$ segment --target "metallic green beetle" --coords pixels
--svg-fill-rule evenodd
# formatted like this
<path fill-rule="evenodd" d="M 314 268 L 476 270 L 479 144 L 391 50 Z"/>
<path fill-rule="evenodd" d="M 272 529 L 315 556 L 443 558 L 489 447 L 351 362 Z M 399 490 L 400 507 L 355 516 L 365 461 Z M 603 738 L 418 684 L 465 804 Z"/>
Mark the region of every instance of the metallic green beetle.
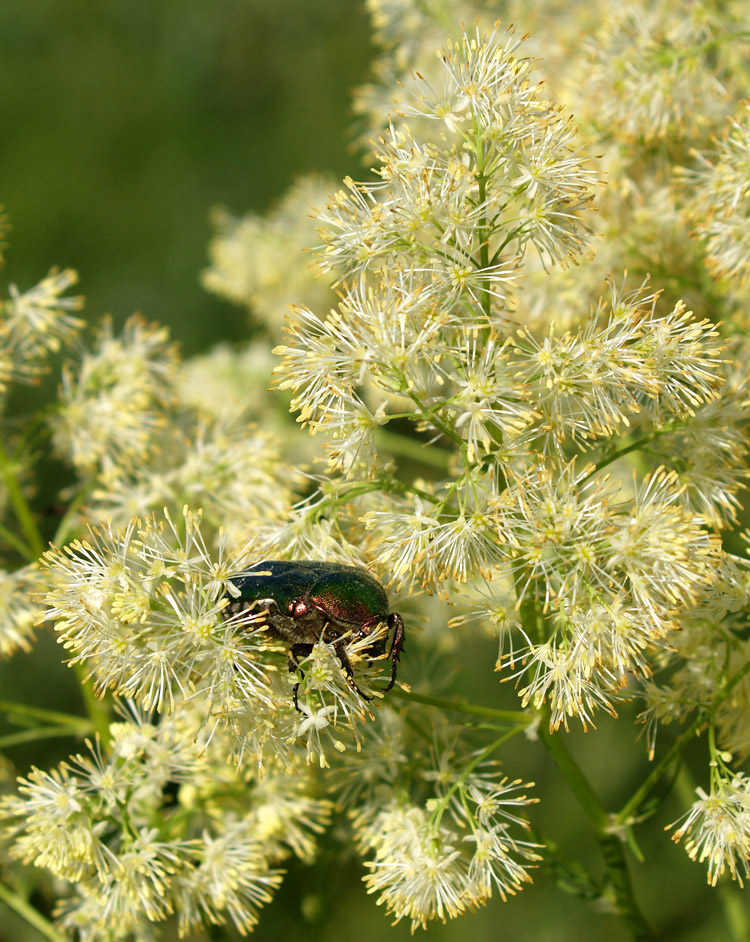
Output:
<path fill-rule="evenodd" d="M 350 684 L 365 699 L 373 699 L 360 691 L 353 679 L 353 670 L 344 646 L 345 642 L 365 638 L 382 623 L 386 623 L 393 636 L 388 656 L 391 663 L 391 676 L 386 692 L 394 686 L 398 662 L 404 643 L 404 625 L 399 613 L 389 613 L 389 603 L 384 587 L 364 569 L 331 562 L 263 560 L 246 572 L 230 580 L 236 592 L 229 591 L 228 615 L 234 615 L 246 610 L 267 610 L 266 622 L 269 635 L 289 645 L 289 671 L 296 670 L 299 661 L 310 655 L 314 645 L 320 640 L 333 645 Z M 384 655 L 387 635 L 380 635 L 369 648 L 373 656 Z M 297 706 L 295 687 L 294 698 Z"/>

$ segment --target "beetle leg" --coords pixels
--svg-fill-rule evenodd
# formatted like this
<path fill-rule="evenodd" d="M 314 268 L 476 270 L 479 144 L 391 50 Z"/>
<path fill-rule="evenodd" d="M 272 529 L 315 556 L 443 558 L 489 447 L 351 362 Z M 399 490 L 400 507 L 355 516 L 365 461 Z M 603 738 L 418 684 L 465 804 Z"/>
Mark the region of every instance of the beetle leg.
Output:
<path fill-rule="evenodd" d="M 288 649 L 288 668 L 290 673 L 296 672 L 299 668 L 299 661 L 308 657 L 312 651 L 313 645 L 302 643 L 295 643 Z M 293 701 L 296 710 L 301 713 L 298 703 L 298 690 L 300 685 L 298 681 L 293 688 Z"/>
<path fill-rule="evenodd" d="M 353 668 L 342 643 L 344 639 L 337 643 L 334 643 L 334 648 L 340 662 L 348 683 L 361 698 L 367 701 L 373 700 L 373 697 L 366 694 L 358 688 L 354 680 Z"/>
<path fill-rule="evenodd" d="M 394 629 L 394 634 L 388 657 L 392 663 L 390 684 L 385 688 L 385 692 L 389 691 L 395 684 L 397 669 L 397 664 L 400 658 L 400 655 L 404 648 L 404 639 L 405 631 L 403 622 L 399 614 L 395 613 L 391 613 L 388 617 L 388 627 Z"/>

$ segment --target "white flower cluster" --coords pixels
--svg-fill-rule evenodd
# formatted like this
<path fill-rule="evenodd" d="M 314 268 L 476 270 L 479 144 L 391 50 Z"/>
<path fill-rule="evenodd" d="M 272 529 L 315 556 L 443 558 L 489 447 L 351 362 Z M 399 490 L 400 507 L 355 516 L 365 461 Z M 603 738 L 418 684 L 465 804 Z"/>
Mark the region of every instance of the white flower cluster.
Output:
<path fill-rule="evenodd" d="M 613 713 L 624 690 L 644 684 L 652 735 L 659 722 L 686 718 L 697 703 L 716 711 L 721 736 L 738 745 L 748 703 L 742 682 L 721 693 L 745 663 L 742 619 L 732 617 L 747 602 L 747 564 L 724 550 L 718 533 L 736 524 L 748 453 L 747 343 L 726 336 L 715 316 L 695 315 L 675 291 L 684 290 L 699 311 L 711 311 L 712 292 L 703 290 L 697 250 L 685 222 L 691 211 L 715 273 L 743 283 L 745 117 L 734 121 L 719 151 L 677 181 L 654 142 L 675 141 L 674 161 L 690 160 L 689 146 L 704 148 L 735 106 L 742 72 L 733 59 L 730 10 L 725 18 L 692 2 L 681 19 L 672 3 L 616 10 L 607 24 L 588 12 L 587 82 L 571 64 L 560 91 L 576 86 L 587 132 L 608 147 L 602 163 L 611 173 L 599 223 L 586 214 L 598 176 L 584 158 L 584 141 L 563 110 L 543 98 L 512 31 L 468 31 L 439 50 L 436 63 L 404 77 L 400 60 L 410 47 L 397 22 L 408 14 L 432 29 L 440 15 L 409 4 L 371 3 L 378 28 L 391 45 L 377 67 L 402 83 L 396 110 L 383 122 L 382 102 L 370 87 L 359 96 L 360 108 L 380 130 L 375 144 L 376 182 L 346 181 L 321 215 L 321 266 L 337 279 L 343 300 L 327 317 L 301 306 L 291 316 L 276 385 L 293 391 L 297 420 L 325 438 L 332 468 L 341 474 L 307 502 L 276 540 L 283 552 L 308 542 L 333 518 L 350 543 L 365 523 L 365 557 L 378 559 L 401 589 L 422 588 L 446 601 L 467 601 L 476 615 L 500 628 L 498 671 L 515 679 L 522 704 L 547 713 L 553 730 L 575 718 L 588 727 L 600 709 Z M 396 911 L 405 915 L 418 890 L 397 899 L 400 877 L 387 870 L 382 886 Z M 609 296 L 599 301 L 606 272 L 632 265 L 641 278 L 610 280 Z M 448 885 L 433 917 L 459 910 L 460 893 Z M 727 629 L 719 649 L 704 640 L 716 611 Z M 440 864 L 452 859 L 453 843 L 437 835 L 431 845 Z M 674 689 L 650 679 L 657 670 L 671 671 Z M 666 290 L 650 290 L 646 273 L 652 270 Z M 582 259 L 588 246 L 600 249 L 592 265 Z M 421 460 L 423 478 L 403 469 Z M 685 208 L 684 182 L 696 189 Z M 412 442 L 397 441 L 409 422 Z"/>
<path fill-rule="evenodd" d="M 304 768 L 293 778 L 278 771 L 259 781 L 249 773 L 239 776 L 222 762 L 227 743 L 221 733 L 195 741 L 195 728 L 208 704 L 199 700 L 157 723 L 132 705 L 110 728 L 111 742 L 90 744 L 88 754 L 78 755 L 49 772 L 36 769 L 20 781 L 19 794 L 0 799 L 0 812 L 14 841 L 12 856 L 48 870 L 70 887 L 58 904 L 58 924 L 83 942 L 116 942 L 149 937 L 153 925 L 176 913 L 181 937 L 207 924 L 220 925 L 230 920 L 244 935 L 257 923 L 259 908 L 269 901 L 284 875 L 277 865 L 292 854 L 308 860 L 330 813 L 329 803 L 312 798 Z"/>
<path fill-rule="evenodd" d="M 349 493 L 368 531 L 367 555 L 386 565 L 395 583 L 455 597 L 456 585 L 484 583 L 487 596 L 514 586 L 518 604 L 536 598 L 544 609 L 544 625 L 524 626 L 520 650 L 523 704 L 551 703 L 553 728 L 575 715 L 588 724 L 599 707 L 609 710 L 631 676 L 648 678 L 654 653 L 714 581 L 722 553 L 718 539 L 705 525 L 733 519 L 735 478 L 747 452 L 739 433 L 731 440 L 738 445 L 674 457 L 674 451 L 633 486 L 622 473 L 607 475 L 615 457 L 663 436 L 699 436 L 726 385 L 722 358 L 726 345 L 712 321 L 694 318 L 681 302 L 662 313 L 655 292 L 611 285 L 610 296 L 590 312 L 580 311 L 568 330 L 518 328 L 504 288 L 529 243 L 549 262 L 562 262 L 580 248 L 586 233 L 577 211 L 587 202 L 594 177 L 577 154 L 573 131 L 559 109 L 540 99 L 513 35 L 496 30 L 468 35 L 442 50 L 443 80 L 440 87 L 415 79 L 402 114 L 430 118 L 439 130 L 428 142 L 412 139 L 407 124 L 394 122 L 378 153 L 382 183 L 346 184 L 322 218 L 326 243 L 322 262 L 348 281 L 340 307 L 324 319 L 303 308 L 294 315 L 289 330 L 293 343 L 280 348 L 279 386 L 294 389 L 298 420 L 327 435 L 332 464 L 346 473 L 327 501 L 338 506 Z M 456 454 L 451 477 L 409 486 L 382 473 L 381 428 L 406 420 Z M 726 485 L 711 497 L 690 478 L 691 458 L 705 477 L 707 462 L 726 472 Z M 324 495 L 303 509 L 311 525 L 320 518 Z M 375 507 L 364 481 L 388 481 Z M 745 421 L 746 398 L 734 421 Z"/>
<path fill-rule="evenodd" d="M 750 779 L 743 773 L 737 773 L 731 776 L 717 776 L 717 782 L 709 795 L 701 788 L 696 789 L 698 798 L 679 822 L 679 826 L 672 836 L 677 843 L 687 835 L 686 850 L 691 859 L 707 864 L 709 883 L 714 887 L 726 869 L 743 886 L 743 876 L 750 879 Z"/>
<path fill-rule="evenodd" d="M 110 320 L 103 321 L 94 349 L 85 353 L 74 371 L 70 365 L 63 370 L 60 406 L 52 421 L 54 443 L 57 450 L 83 472 L 99 471 L 105 477 L 127 468 L 152 453 L 157 433 L 164 423 L 163 412 L 172 397 L 171 380 L 175 365 L 175 350 L 169 342 L 167 329 L 147 324 L 138 316 L 132 316 L 120 336 L 115 338 Z"/>
<path fill-rule="evenodd" d="M 445 921 L 484 904 L 496 891 L 504 900 L 532 881 L 528 871 L 540 858 L 533 843 L 514 836 L 514 829 L 528 827 L 515 811 L 532 801 L 518 790 L 524 787 L 520 782 L 496 781 L 476 773 L 457 781 L 442 797 L 430 799 L 426 805 L 407 804 L 395 799 L 375 813 L 369 809 L 354 820 L 357 838 L 364 851 L 375 855 L 365 864 L 370 872 L 365 879 L 369 892 L 380 894 L 378 900 L 396 919 L 409 918 L 415 928 L 435 919 Z"/>

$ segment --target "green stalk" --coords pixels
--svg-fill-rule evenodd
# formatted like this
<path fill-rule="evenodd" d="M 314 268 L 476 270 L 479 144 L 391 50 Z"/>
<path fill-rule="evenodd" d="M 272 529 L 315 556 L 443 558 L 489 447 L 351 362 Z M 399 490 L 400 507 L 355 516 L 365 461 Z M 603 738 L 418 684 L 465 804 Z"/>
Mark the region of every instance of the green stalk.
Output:
<path fill-rule="evenodd" d="M 431 816 L 434 821 L 436 828 L 440 823 L 441 819 L 450 802 L 450 798 L 458 790 L 462 788 L 466 780 L 473 770 L 492 754 L 497 749 L 510 738 L 518 733 L 519 728 L 504 731 L 502 736 L 497 739 L 480 751 L 466 767 L 456 781 L 445 794 L 436 807 Z"/>
<path fill-rule="evenodd" d="M 0 701 L 0 713 L 8 714 L 9 718 L 16 716 L 26 717 L 48 723 L 52 725 L 67 726 L 73 731 L 88 731 L 89 721 L 77 715 L 62 712 L 11 701 Z"/>
<path fill-rule="evenodd" d="M 618 911 L 631 933 L 634 942 L 655 942 L 656 937 L 644 917 L 637 905 L 628 867 L 623 844 L 618 836 L 610 834 L 605 836 L 601 835 L 599 840 L 607 871 L 616 900 Z"/>
<path fill-rule="evenodd" d="M 10 701 L 0 701 L 0 713 L 6 714 L 9 722 L 17 726 L 25 726 L 23 730 L 0 737 L 0 748 L 7 748 L 27 742 L 48 738 L 63 737 L 80 737 L 93 734 L 97 728 L 93 719 Z"/>
<path fill-rule="evenodd" d="M 533 712 L 501 710 L 476 705 L 407 691 L 394 687 L 389 696 L 470 715 L 493 719 L 499 722 L 520 726 L 527 726 L 535 723 L 537 718 Z"/>
<path fill-rule="evenodd" d="M 71 525 L 75 520 L 78 511 L 88 498 L 92 484 L 81 488 L 66 509 L 58 525 L 52 541 L 57 547 L 66 541 Z"/>
<path fill-rule="evenodd" d="M 545 707 L 542 711 L 539 734 L 553 760 L 562 774 L 571 790 L 600 837 L 607 834 L 610 822 L 609 817 L 596 794 L 573 757 L 559 732 L 552 732 L 549 725 L 549 708 Z"/>
<path fill-rule="evenodd" d="M 619 836 L 611 832 L 610 818 L 591 786 L 568 749 L 561 734 L 551 732 L 549 725 L 549 707 L 545 707 L 540 726 L 540 737 L 582 808 L 595 828 L 602 853 L 610 885 L 614 894 L 618 912 L 629 929 L 634 942 L 652 942 L 655 937 L 639 908 L 634 893 L 623 845 Z"/>
<path fill-rule="evenodd" d="M 417 407 L 418 413 L 438 431 L 450 440 L 457 444 L 463 449 L 466 446 L 464 440 L 452 429 L 448 426 L 438 417 L 435 409 L 429 409 L 425 407 L 416 395 L 407 390 L 405 393 L 414 403 Z"/>
<path fill-rule="evenodd" d="M 9 907 L 50 942 L 67 942 L 67 937 L 60 932 L 54 925 L 37 911 L 30 903 L 11 890 L 4 884 L 0 882 L 0 899 Z"/>
<path fill-rule="evenodd" d="M 11 505 L 34 558 L 40 558 L 45 548 L 39 529 L 34 521 L 29 505 L 24 496 L 17 477 L 12 469 L 10 460 L 0 439 L 0 476 L 7 489 Z"/>
<path fill-rule="evenodd" d="M 478 268 L 480 272 L 485 272 L 490 268 L 489 249 L 489 242 L 490 234 L 486 211 L 487 189 L 486 160 L 485 143 L 481 128 L 477 121 L 475 115 L 472 143 L 476 162 L 478 193 L 478 205 L 482 208 L 477 224 L 476 231 L 479 242 L 479 257 Z M 491 298 L 488 286 L 488 280 L 486 276 L 482 280 L 481 307 L 488 320 L 491 312 Z M 483 332 L 485 341 L 489 333 L 486 328 Z"/>
<path fill-rule="evenodd" d="M 615 897 L 618 913 L 630 930 L 634 942 L 648 942 L 655 938 L 638 906 L 632 885 L 623 846 L 619 836 L 612 832 L 610 817 L 570 752 L 561 734 L 553 732 L 550 725 L 550 707 L 546 702 L 539 711 L 539 736 L 595 830 L 603 856 L 609 882 Z M 519 608 L 524 629 L 527 636 L 541 642 L 544 636 L 544 619 L 538 603 L 531 593 L 527 591 Z M 521 580 L 516 573 L 517 589 Z"/>
<path fill-rule="evenodd" d="M 630 823 L 640 806 L 657 784 L 669 766 L 681 753 L 686 745 L 704 724 L 705 718 L 701 713 L 693 722 L 675 741 L 672 746 L 652 770 L 643 782 L 616 816 L 615 821 L 620 825 Z"/>
<path fill-rule="evenodd" d="M 622 448 L 616 450 L 609 455 L 596 462 L 592 471 L 581 479 L 581 485 L 587 481 L 602 469 L 628 454 L 642 448 L 663 435 L 675 431 L 686 423 L 682 422 L 672 422 L 641 436 Z"/>
<path fill-rule="evenodd" d="M 0 749 L 6 749 L 29 742 L 46 739 L 68 737 L 75 735 L 70 726 L 51 727 L 34 727 L 0 737 Z M 92 732 L 92 728 L 88 722 L 86 730 L 81 730 L 79 734 L 84 734 L 87 732 Z"/>
<path fill-rule="evenodd" d="M 0 523 L 0 538 L 3 539 L 18 552 L 20 556 L 29 562 L 33 562 L 37 558 L 34 554 L 31 549 L 23 540 L 4 525 Z"/>

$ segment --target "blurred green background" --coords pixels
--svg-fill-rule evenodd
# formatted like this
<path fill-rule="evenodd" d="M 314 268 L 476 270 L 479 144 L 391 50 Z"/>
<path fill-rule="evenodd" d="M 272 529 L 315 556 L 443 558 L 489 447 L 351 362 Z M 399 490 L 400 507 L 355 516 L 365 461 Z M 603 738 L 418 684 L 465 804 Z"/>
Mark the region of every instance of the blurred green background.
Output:
<path fill-rule="evenodd" d="M 315 170 L 339 176 L 362 174 L 361 163 L 351 149 L 350 89 L 366 78 L 372 53 L 368 21 L 360 4 L 351 0 L 4 0 L 0 5 L 0 90 L 4 141 L 0 156 L 0 199 L 13 223 L 3 280 L 28 289 L 54 264 L 78 269 L 92 322 L 108 311 L 119 325 L 134 310 L 169 326 L 186 354 L 201 352 L 220 339 L 241 340 L 247 335 L 246 313 L 203 291 L 197 278 L 207 262 L 208 212 L 218 203 L 237 213 L 266 210 L 298 173 Z M 264 913 L 255 938 L 375 942 L 410 938 L 407 921 L 395 928 L 364 890 L 359 861 L 332 841 L 325 851 L 326 866 L 293 866 L 276 900 Z M 645 911 L 666 941 L 716 942 L 729 937 L 721 900 L 730 908 L 746 904 L 734 887 L 713 891 L 705 886 L 704 871 L 663 835 L 663 824 L 678 817 L 683 807 L 672 796 L 643 832 L 644 864 L 634 864 L 634 877 Z M 480 912 L 425 933 L 430 940 L 501 939 L 516 942 L 626 941 L 621 923 L 555 886 L 555 875 L 541 870 L 534 886 L 506 904 L 497 899 Z M 598 848 L 567 787 L 537 742 L 518 741 L 506 759 L 508 775 L 536 781 L 542 801 L 536 817 L 545 835 L 600 870 Z M 605 718 L 596 733 L 570 735 L 571 745 L 607 804 L 615 808 L 647 771 L 644 746 L 627 717 L 621 724 Z M 54 708 L 80 696 L 73 673 L 59 668 L 59 650 L 45 633 L 34 653 L 0 666 L 0 698 L 29 699 Z M 477 640 L 458 651 L 466 693 L 475 701 L 500 705 L 497 680 L 487 666 L 495 661 L 494 644 Z M 31 942 L 41 938 L 0 907 L 0 941 Z M 29 759 L 49 766 L 70 753 L 70 742 L 48 745 L 44 756 L 19 750 L 13 756 L 22 768 Z M 405 661 L 404 676 L 413 683 L 416 664 Z M 617 767 L 598 761 L 617 754 Z"/>
<path fill-rule="evenodd" d="M 266 210 L 297 174 L 309 171 L 361 175 L 361 165 L 350 149 L 350 89 L 365 79 L 371 54 L 368 20 L 360 4 L 351 0 L 84 0 L 4 0 L 0 5 L 0 95 L 4 141 L 0 155 L 0 199 L 12 223 L 4 280 L 29 288 L 53 265 L 78 269 L 90 320 L 108 311 L 119 325 L 134 310 L 169 326 L 186 354 L 202 351 L 221 338 L 240 339 L 246 335 L 246 315 L 202 290 L 197 275 L 207 262 L 208 212 L 217 203 L 236 213 Z"/>

